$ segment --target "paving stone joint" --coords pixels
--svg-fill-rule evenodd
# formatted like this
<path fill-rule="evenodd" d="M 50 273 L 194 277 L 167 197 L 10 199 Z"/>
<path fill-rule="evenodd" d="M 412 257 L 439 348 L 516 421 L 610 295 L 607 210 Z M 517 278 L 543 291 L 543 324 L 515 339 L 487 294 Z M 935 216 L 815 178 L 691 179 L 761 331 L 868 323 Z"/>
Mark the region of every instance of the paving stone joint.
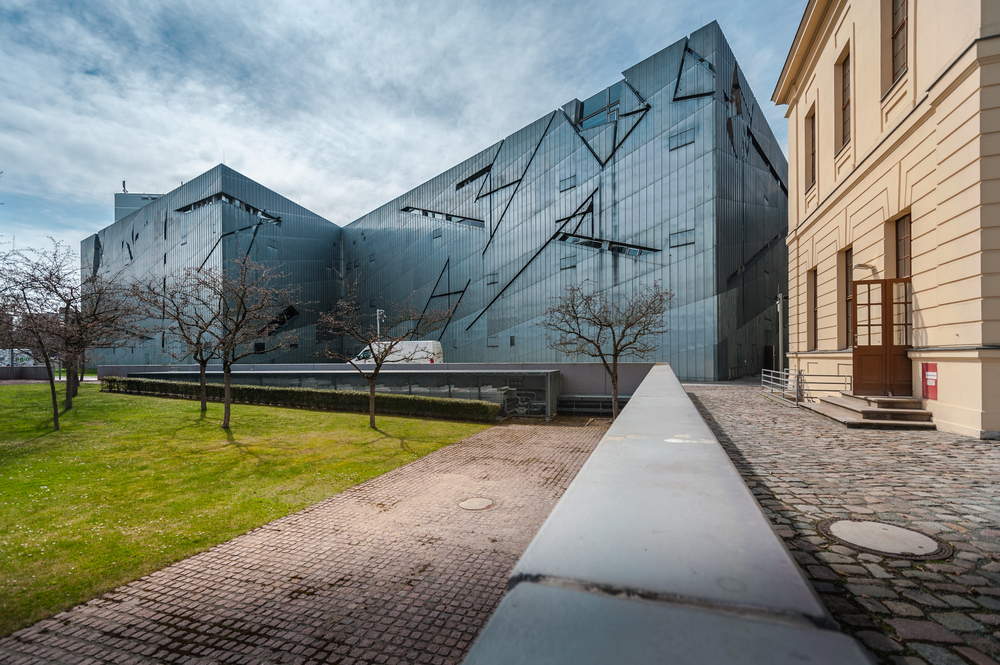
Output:
<path fill-rule="evenodd" d="M 1000 449 L 996 443 L 939 432 L 848 429 L 809 410 L 785 406 L 762 395 L 760 388 L 745 384 L 691 384 L 685 386 L 789 551 L 842 628 L 865 645 L 878 662 L 900 665 L 997 664 L 1000 652 Z M 934 560 L 879 555 L 823 536 L 819 524 L 834 518 L 877 521 L 922 533 L 950 546 L 953 555 Z"/>

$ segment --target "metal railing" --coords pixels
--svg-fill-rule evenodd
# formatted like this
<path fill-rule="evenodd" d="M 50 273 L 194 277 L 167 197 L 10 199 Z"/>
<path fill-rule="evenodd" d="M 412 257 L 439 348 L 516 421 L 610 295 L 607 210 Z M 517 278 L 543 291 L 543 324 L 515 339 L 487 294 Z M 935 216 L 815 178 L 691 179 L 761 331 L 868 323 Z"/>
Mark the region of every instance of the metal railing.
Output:
<path fill-rule="evenodd" d="M 805 374 L 800 370 L 788 369 L 780 371 L 763 369 L 761 373 L 761 388 L 788 401 L 793 402 L 796 406 L 805 401 L 815 401 L 821 393 L 836 393 L 842 391 L 852 392 L 853 388 L 852 376 L 832 375 Z"/>
<path fill-rule="evenodd" d="M 802 397 L 800 390 L 801 386 L 799 379 L 802 371 L 788 369 L 779 371 L 775 370 L 761 369 L 761 384 L 762 390 L 767 390 L 770 394 L 779 396 L 798 405 Z"/>

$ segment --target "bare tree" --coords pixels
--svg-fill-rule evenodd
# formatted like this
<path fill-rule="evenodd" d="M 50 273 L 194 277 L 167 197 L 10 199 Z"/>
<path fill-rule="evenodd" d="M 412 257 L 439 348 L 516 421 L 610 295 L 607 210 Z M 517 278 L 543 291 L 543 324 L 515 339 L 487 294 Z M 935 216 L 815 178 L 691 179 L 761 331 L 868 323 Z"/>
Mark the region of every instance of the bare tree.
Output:
<path fill-rule="evenodd" d="M 72 377 L 71 394 L 76 396 L 80 379 L 85 371 L 87 350 L 118 347 L 132 344 L 144 337 L 144 328 L 140 325 L 145 314 L 140 302 L 134 298 L 123 275 L 115 274 L 95 273 L 84 277 L 80 282 L 79 297 L 75 302 L 64 302 L 65 335 L 65 358 L 68 369 L 67 381 Z"/>
<path fill-rule="evenodd" d="M 8 353 L 11 355 L 5 357 L 11 371 L 11 377 L 13 377 L 13 370 L 15 359 L 15 348 L 17 337 L 14 315 L 5 304 L 6 299 L 0 294 L 0 350 L 2 350 L 1 357 Z"/>
<path fill-rule="evenodd" d="M 53 430 L 59 430 L 59 407 L 53 365 L 65 350 L 64 316 L 60 310 L 66 300 L 73 300 L 79 275 L 68 248 L 56 242 L 50 252 L 38 252 L 31 250 L 9 252 L 4 258 L 4 280 L 7 284 L 5 292 L 9 310 L 13 312 L 28 352 L 36 362 L 46 366 L 49 381 L 53 414 Z M 67 393 L 68 408 L 72 403 L 72 395 Z"/>
<path fill-rule="evenodd" d="M 275 351 L 297 342 L 297 335 L 281 332 L 281 328 L 298 313 L 290 303 L 298 299 L 298 289 L 291 286 L 278 286 L 285 276 L 277 268 L 264 265 L 245 256 L 225 263 L 220 270 L 209 269 L 200 284 L 211 297 L 218 323 L 211 329 L 212 347 L 222 363 L 224 376 L 224 415 L 222 427 L 228 430 L 230 423 L 231 401 L 231 372 L 233 364 L 246 357 Z"/>
<path fill-rule="evenodd" d="M 423 359 L 426 351 L 405 349 L 404 342 L 418 340 L 445 324 L 452 316 L 455 308 L 428 310 L 415 308 L 412 303 L 413 296 L 402 303 L 387 304 L 371 313 L 362 310 L 357 297 L 357 283 L 344 282 L 345 297 L 336 303 L 332 311 L 321 314 L 318 328 L 327 330 L 334 335 L 344 337 L 361 344 L 363 358 L 359 360 L 349 354 L 327 350 L 327 355 L 351 364 L 369 383 L 369 427 L 375 430 L 375 399 L 377 379 L 385 362 L 411 362 Z"/>
<path fill-rule="evenodd" d="M 8 279 L 7 270 L 11 250 L 9 250 L 0 243 L 0 347 L 11 354 L 7 357 L 12 379 L 15 359 L 15 347 L 17 340 L 16 319 L 15 315 L 13 295 L 11 291 L 13 283 Z"/>
<path fill-rule="evenodd" d="M 165 336 L 164 348 L 175 360 L 180 361 L 190 358 L 199 365 L 200 401 L 202 413 L 207 411 L 206 369 L 209 362 L 219 357 L 215 333 L 220 324 L 219 318 L 220 310 L 216 285 L 219 278 L 217 271 L 189 268 L 174 274 L 133 284 L 133 292 L 137 300 L 145 306 L 145 318 L 159 322 L 150 329 Z"/>
<path fill-rule="evenodd" d="M 10 251 L 3 254 L 1 263 L 3 309 L 12 315 L 17 331 L 33 359 L 47 368 L 52 398 L 54 431 L 59 429 L 59 412 L 53 364 L 62 361 L 68 369 L 65 396 L 66 409 L 71 410 L 77 384 L 77 369 L 84 359 L 87 349 L 128 344 L 139 333 L 136 328 L 139 312 L 118 280 L 96 275 L 81 279 L 79 261 L 76 255 L 60 242 L 53 240 L 52 249 L 43 251 L 31 249 Z"/>
<path fill-rule="evenodd" d="M 659 282 L 639 288 L 631 294 L 598 290 L 587 280 L 583 284 L 568 286 L 564 295 L 557 297 L 555 303 L 548 308 L 540 325 L 547 330 L 546 339 L 549 347 L 562 353 L 599 359 L 610 377 L 612 385 L 612 420 L 618 417 L 618 363 L 622 357 L 645 357 L 657 349 L 657 342 L 655 338 L 666 331 L 664 316 L 673 298 L 673 293 L 662 288 Z"/>

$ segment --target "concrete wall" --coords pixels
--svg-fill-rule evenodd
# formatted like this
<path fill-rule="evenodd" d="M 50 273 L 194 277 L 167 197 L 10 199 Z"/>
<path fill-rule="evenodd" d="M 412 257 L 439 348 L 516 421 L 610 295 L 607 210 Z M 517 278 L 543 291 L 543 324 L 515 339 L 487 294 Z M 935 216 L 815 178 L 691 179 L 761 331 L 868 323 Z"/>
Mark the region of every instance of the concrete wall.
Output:
<path fill-rule="evenodd" d="M 392 371 L 435 371 L 440 372 L 474 370 L 512 372 L 520 371 L 558 369 L 562 375 L 561 394 L 596 395 L 611 395 L 611 382 L 602 364 L 588 363 L 445 363 L 441 364 L 393 364 Z M 98 378 L 109 376 L 126 376 L 131 373 L 164 372 L 179 371 L 186 372 L 199 370 L 197 365 L 103 365 L 98 367 Z M 351 369 L 347 364 L 269 364 L 259 365 L 241 364 L 235 370 L 240 372 L 255 371 L 266 372 L 325 371 Z M 638 387 L 654 363 L 619 363 L 619 394 L 630 395 Z M 209 371 L 221 372 L 221 365 L 209 365 Z"/>
<path fill-rule="evenodd" d="M 940 429 L 982 437 L 1000 437 L 1000 393 L 988 383 L 1000 367 L 1000 216 L 994 204 L 1000 165 L 996 162 L 1000 76 L 1000 28 L 996 20 L 996 3 L 980 0 L 923 0 L 909 3 L 906 70 L 895 82 L 886 78 L 888 0 L 852 4 L 842 0 L 812 0 L 807 9 L 775 93 L 776 103 L 789 105 L 789 365 L 808 374 L 851 374 L 853 370 L 847 320 L 847 270 L 855 281 L 896 277 L 895 220 L 910 214 L 913 300 L 912 366 L 914 395 L 921 397 L 921 362 L 938 363 L 938 400 L 924 400 Z M 850 140 L 843 144 L 841 127 L 841 69 L 844 56 L 850 56 Z M 816 119 L 816 183 L 810 184 L 810 116 Z M 809 275 L 815 269 L 818 317 L 813 325 L 813 298 Z M 853 264 L 868 264 L 875 270 L 846 266 L 845 249 L 853 250 Z"/>
<path fill-rule="evenodd" d="M 464 661 L 468 665 L 500 663 L 619 663 L 650 662 L 693 663 L 870 663 L 861 645 L 840 631 L 776 535 L 734 466 L 667 365 L 656 365 L 648 375 L 568 489 L 512 571 L 510 589 Z"/>
<path fill-rule="evenodd" d="M 0 366 L 0 380 L 47 380 L 48 376 L 45 366 L 20 367 L 4 367 Z"/>

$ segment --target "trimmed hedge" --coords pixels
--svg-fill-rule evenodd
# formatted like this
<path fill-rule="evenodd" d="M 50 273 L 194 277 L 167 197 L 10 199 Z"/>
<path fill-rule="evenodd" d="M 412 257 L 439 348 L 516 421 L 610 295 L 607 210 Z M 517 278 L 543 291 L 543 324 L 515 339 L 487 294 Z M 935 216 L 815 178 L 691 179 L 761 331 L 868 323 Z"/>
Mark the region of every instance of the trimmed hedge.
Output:
<path fill-rule="evenodd" d="M 237 403 L 368 413 L 369 405 L 369 393 L 360 391 L 341 391 L 291 387 L 280 387 L 233 384 L 231 388 L 231 401 Z M 499 416 L 500 404 L 480 400 L 463 400 L 376 392 L 376 414 L 429 417 L 460 420 L 493 421 Z M 102 391 L 107 392 L 200 399 L 200 385 L 196 382 L 173 381 L 153 379 L 113 377 L 102 378 Z M 224 397 L 224 385 L 220 383 L 207 383 L 207 396 L 210 401 L 222 401 Z"/>

